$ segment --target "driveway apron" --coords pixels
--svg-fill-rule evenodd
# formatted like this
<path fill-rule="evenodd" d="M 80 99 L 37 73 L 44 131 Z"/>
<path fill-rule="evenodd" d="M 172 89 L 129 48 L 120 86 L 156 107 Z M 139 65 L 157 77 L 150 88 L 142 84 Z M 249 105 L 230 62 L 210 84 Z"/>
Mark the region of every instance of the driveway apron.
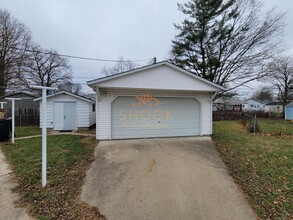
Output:
<path fill-rule="evenodd" d="M 239 189 L 228 174 L 225 166 L 213 146 L 210 137 L 191 137 L 189 138 L 173 138 L 153 139 L 131 140 L 101 141 L 98 145 L 95 152 L 96 159 L 88 172 L 82 192 L 82 199 L 91 205 L 97 207 L 108 220 L 148 219 L 152 220 L 167 219 L 173 220 L 215 219 L 219 220 L 238 219 L 236 220 L 256 219 L 256 216 Z"/>

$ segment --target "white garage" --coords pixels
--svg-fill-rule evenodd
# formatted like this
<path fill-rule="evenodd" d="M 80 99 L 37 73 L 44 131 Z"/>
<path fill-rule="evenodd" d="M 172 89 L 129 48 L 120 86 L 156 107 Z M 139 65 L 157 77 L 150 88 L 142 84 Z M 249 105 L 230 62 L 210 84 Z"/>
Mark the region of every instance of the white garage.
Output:
<path fill-rule="evenodd" d="M 81 129 L 87 129 L 96 123 L 95 101 L 75 94 L 70 93 L 66 91 L 61 91 L 54 94 L 47 96 L 47 128 L 50 128 L 54 130 L 61 131 L 69 131 Z M 42 115 L 41 107 L 42 103 L 41 98 L 39 98 L 34 101 L 40 101 L 40 115 Z M 42 117 L 40 117 L 40 127 L 42 127 Z"/>
<path fill-rule="evenodd" d="M 166 61 L 130 71 L 101 78 L 94 80 L 88 82 L 88 85 L 94 89 L 97 94 L 96 106 L 97 106 L 96 114 L 97 138 L 101 140 L 108 139 L 146 138 L 159 137 L 203 136 L 212 134 L 212 102 L 214 95 L 223 90 L 224 88 L 199 77 L 172 64 Z"/>

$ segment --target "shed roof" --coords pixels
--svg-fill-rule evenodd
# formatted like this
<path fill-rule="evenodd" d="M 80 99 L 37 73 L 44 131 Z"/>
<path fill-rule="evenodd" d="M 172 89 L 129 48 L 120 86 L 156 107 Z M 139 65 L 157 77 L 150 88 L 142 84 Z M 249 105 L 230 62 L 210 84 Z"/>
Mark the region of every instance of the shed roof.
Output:
<path fill-rule="evenodd" d="M 151 69 L 156 68 L 162 66 L 167 66 L 184 74 L 192 77 L 214 88 L 218 90 L 225 90 L 227 89 L 223 87 L 210 81 L 196 75 L 195 74 L 181 68 L 167 61 L 163 61 L 158 63 L 149 65 L 132 70 L 116 74 L 111 75 L 88 81 L 87 84 L 93 88 L 95 90 L 94 85 L 96 85 L 103 82 L 108 81 L 126 76 L 140 72 Z"/>
<path fill-rule="evenodd" d="M 58 92 L 47 96 L 48 100 L 49 99 L 56 96 L 64 94 L 74 97 L 78 99 L 79 99 L 92 103 L 94 103 L 94 101 L 90 99 L 83 96 L 78 95 L 65 91 L 60 91 Z M 42 97 L 38 98 L 33 101 L 41 101 L 42 99 Z"/>

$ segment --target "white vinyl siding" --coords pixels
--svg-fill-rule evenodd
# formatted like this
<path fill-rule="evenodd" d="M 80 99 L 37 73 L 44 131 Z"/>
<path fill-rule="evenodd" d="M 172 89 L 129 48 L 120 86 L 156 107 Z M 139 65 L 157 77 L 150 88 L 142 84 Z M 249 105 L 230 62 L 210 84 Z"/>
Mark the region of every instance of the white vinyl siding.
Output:
<path fill-rule="evenodd" d="M 195 91 L 193 90 L 200 91 L 216 91 L 220 90 L 213 86 L 199 80 L 189 75 L 182 73 L 175 69 L 165 65 L 153 68 L 147 70 L 139 71 L 133 74 L 103 82 L 99 83 L 99 88 L 124 88 L 135 89 L 139 88 L 144 89 L 157 89 L 179 91 Z"/>
<path fill-rule="evenodd" d="M 97 132 L 96 134 L 98 139 L 102 140 L 111 139 L 111 107 L 112 103 L 117 97 L 122 96 L 132 96 L 141 95 L 146 92 L 154 97 L 158 97 L 195 98 L 199 103 L 201 107 L 200 110 L 200 135 L 209 135 L 212 133 L 211 120 L 212 122 L 211 109 L 212 107 L 210 93 L 199 92 L 165 91 L 155 91 L 149 90 L 151 91 L 119 90 L 105 90 L 100 92 L 101 94 L 99 101 L 97 105 Z"/>
<path fill-rule="evenodd" d="M 96 123 L 96 112 L 93 111 L 93 109 L 92 105 L 96 105 L 94 104 L 88 104 L 90 105 L 89 112 L 89 126 L 91 126 Z"/>
<path fill-rule="evenodd" d="M 48 98 L 47 101 L 47 128 L 54 128 L 54 102 L 76 102 L 77 114 L 76 113 L 77 121 L 77 127 L 80 128 L 87 128 L 91 126 L 91 125 L 95 123 L 95 112 L 92 112 L 92 105 L 93 103 L 68 95 L 62 94 Z M 42 103 L 40 100 L 40 127 L 42 127 L 42 116 L 41 118 L 42 112 Z"/>

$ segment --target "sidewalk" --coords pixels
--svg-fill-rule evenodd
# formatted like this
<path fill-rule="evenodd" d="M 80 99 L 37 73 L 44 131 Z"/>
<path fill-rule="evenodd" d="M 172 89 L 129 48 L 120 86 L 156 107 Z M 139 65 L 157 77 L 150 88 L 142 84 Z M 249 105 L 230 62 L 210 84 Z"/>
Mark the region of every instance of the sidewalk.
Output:
<path fill-rule="evenodd" d="M 7 163 L 4 156 L 3 152 L 0 149 L 0 204 L 1 210 L 0 215 L 0 219 L 15 220 L 21 219 L 23 220 L 27 220 L 32 219 L 32 218 L 28 216 L 28 215 L 23 208 L 16 207 L 15 203 L 17 202 L 18 198 L 18 194 L 12 192 L 12 190 L 16 185 L 16 183 L 14 182 L 11 174 L 12 172 Z"/>

